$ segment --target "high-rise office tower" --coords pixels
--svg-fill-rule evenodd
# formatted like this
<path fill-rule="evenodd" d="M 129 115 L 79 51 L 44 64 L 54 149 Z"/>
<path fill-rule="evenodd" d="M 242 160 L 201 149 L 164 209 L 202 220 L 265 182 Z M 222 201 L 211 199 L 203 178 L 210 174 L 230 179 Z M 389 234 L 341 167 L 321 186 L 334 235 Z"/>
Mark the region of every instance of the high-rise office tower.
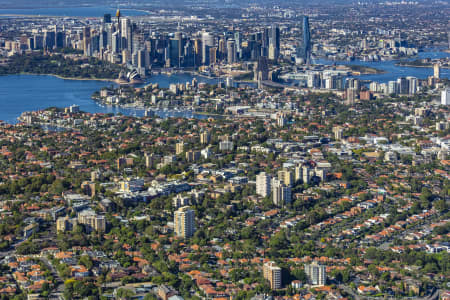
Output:
<path fill-rule="evenodd" d="M 256 177 L 256 193 L 261 196 L 264 197 L 266 197 L 270 195 L 271 189 L 271 176 L 264 172 L 260 172 Z"/>
<path fill-rule="evenodd" d="M 217 47 L 211 47 L 209 50 L 209 54 L 210 64 L 215 64 L 217 61 Z"/>
<path fill-rule="evenodd" d="M 269 281 L 271 289 L 280 289 L 282 284 L 282 277 L 281 268 L 277 266 L 276 266 L 275 262 L 271 261 L 266 263 L 265 263 L 263 267 L 263 275 L 265 279 Z"/>
<path fill-rule="evenodd" d="M 239 32 L 235 32 L 234 34 L 234 38 L 236 45 L 236 49 L 238 56 L 238 58 L 240 58 L 239 56 L 242 52 L 242 34 Z"/>
<path fill-rule="evenodd" d="M 122 13 L 121 15 L 120 10 L 119 8 L 116 13 L 117 23 L 117 27 L 119 42 L 119 46 L 118 50 L 120 50 L 122 47 L 122 35 L 120 28 L 121 27 L 120 24 L 120 17 L 122 17 Z"/>
<path fill-rule="evenodd" d="M 215 45 L 215 40 L 214 36 L 210 33 L 206 32 L 203 32 L 202 35 L 202 43 L 201 41 L 202 47 L 202 64 L 207 65 L 211 64 L 210 63 L 209 56 L 209 49 Z"/>
<path fill-rule="evenodd" d="M 54 30 L 45 30 L 44 32 L 44 36 L 43 40 L 44 44 L 44 49 L 53 49 L 55 46 L 56 37 L 55 32 Z"/>
<path fill-rule="evenodd" d="M 84 28 L 83 26 L 83 47 L 84 55 L 86 56 L 90 56 L 91 54 L 90 48 L 91 42 L 91 31 L 89 26 L 85 26 Z"/>
<path fill-rule="evenodd" d="M 145 54 L 146 50 L 145 49 L 141 49 L 137 51 L 137 67 L 141 69 L 145 69 L 146 67 L 146 63 Z"/>
<path fill-rule="evenodd" d="M 179 31 L 176 31 L 174 35 L 174 39 L 178 40 L 180 45 L 181 45 L 179 53 L 179 56 L 183 55 L 182 54 L 182 50 L 181 50 L 183 47 L 183 33 Z"/>
<path fill-rule="evenodd" d="M 131 20 L 127 18 L 122 18 L 121 21 L 121 25 L 120 23 L 121 31 L 120 29 L 122 40 L 121 38 L 122 43 L 121 45 L 122 49 L 126 49 L 131 53 L 133 52 L 132 45 L 132 31 Z"/>
<path fill-rule="evenodd" d="M 173 67 L 180 67 L 180 41 L 177 39 L 173 38 L 169 40 L 168 49 L 168 57 L 170 61 L 170 66 Z"/>
<path fill-rule="evenodd" d="M 310 64 L 311 60 L 311 36 L 310 31 L 309 20 L 308 16 L 304 16 L 303 19 L 303 38 L 302 53 L 302 57 L 304 60 L 305 64 Z"/>
<path fill-rule="evenodd" d="M 103 23 L 111 23 L 112 19 L 111 18 L 111 14 L 104 14 Z"/>
<path fill-rule="evenodd" d="M 279 55 L 280 47 L 280 29 L 276 26 L 274 25 L 270 28 L 269 33 L 269 54 L 272 47 L 273 54 L 271 59 L 277 59 Z"/>
<path fill-rule="evenodd" d="M 192 237 L 195 231 L 195 212 L 188 206 L 184 206 L 175 211 L 174 216 L 174 230 L 175 234 L 179 237 L 186 238 Z"/>
<path fill-rule="evenodd" d="M 305 264 L 305 273 L 307 276 L 310 284 L 312 285 L 321 286 L 325 285 L 326 281 L 326 270 L 325 266 L 321 265 L 319 265 L 315 260 L 313 263 L 309 264 Z"/>
<path fill-rule="evenodd" d="M 55 47 L 58 48 L 63 48 L 65 45 L 65 33 L 61 31 L 57 31 L 56 26 L 55 27 Z"/>
<path fill-rule="evenodd" d="M 120 51 L 120 35 L 119 31 L 117 31 L 112 34 L 111 43 L 111 49 L 113 53 L 119 53 Z"/>
<path fill-rule="evenodd" d="M 226 54 L 226 43 L 224 39 L 225 38 L 220 38 L 218 45 L 219 45 L 218 48 L 219 53 L 218 57 L 221 61 L 222 60 L 225 58 Z"/>
<path fill-rule="evenodd" d="M 202 40 L 200 39 L 195 39 L 194 42 L 194 55 L 195 53 L 194 60 L 194 66 L 197 66 L 201 64 L 203 60 L 203 56 L 202 58 L 203 53 Z"/>
<path fill-rule="evenodd" d="M 234 40 L 228 40 L 227 43 L 227 63 L 230 64 L 231 64 L 237 61 L 236 43 Z"/>

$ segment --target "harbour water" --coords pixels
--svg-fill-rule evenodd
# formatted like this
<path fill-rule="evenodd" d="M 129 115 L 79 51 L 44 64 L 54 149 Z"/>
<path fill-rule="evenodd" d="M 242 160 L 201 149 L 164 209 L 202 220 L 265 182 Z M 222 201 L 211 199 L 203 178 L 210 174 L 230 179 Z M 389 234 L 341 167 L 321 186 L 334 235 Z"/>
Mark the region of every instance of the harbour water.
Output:
<path fill-rule="evenodd" d="M 79 105 L 81 110 L 92 113 L 121 113 L 127 115 L 143 116 L 145 110 L 114 107 L 110 106 L 102 106 L 91 99 L 92 94 L 103 87 L 114 85 L 112 82 L 92 81 L 66 80 L 44 75 L 9 75 L 0 77 L 0 119 L 9 123 L 15 123 L 22 112 L 43 109 L 50 107 L 67 107 L 74 104 Z M 429 68 L 397 67 L 395 61 L 374 62 L 363 62 L 359 61 L 349 62 L 334 62 L 321 60 L 316 63 L 357 64 L 385 70 L 385 74 L 363 75 L 358 78 L 382 82 L 386 82 L 402 76 L 413 76 L 423 79 L 431 75 L 433 70 Z M 170 84 L 191 82 L 194 77 L 200 82 L 212 84 L 217 84 L 219 80 L 199 76 L 195 76 L 185 73 L 177 73 L 170 76 L 162 74 L 153 76 L 145 83 L 158 83 L 160 87 L 168 88 Z M 162 117 L 172 116 L 204 118 L 206 116 L 194 114 L 190 111 L 172 111 L 156 111 L 155 113 Z M 450 55 L 443 52 L 422 52 L 419 57 L 439 57 Z M 450 78 L 450 69 L 441 69 L 441 77 Z"/>
<path fill-rule="evenodd" d="M 362 80 L 369 80 L 384 83 L 395 80 L 400 77 L 412 76 L 423 79 L 433 75 L 433 68 L 411 67 L 401 66 L 397 66 L 398 60 L 383 61 L 377 62 L 368 62 L 356 60 L 354 61 L 334 61 L 323 59 L 318 59 L 314 63 L 323 64 L 350 65 L 357 65 L 369 67 L 385 71 L 381 74 L 362 75 L 356 77 Z M 417 57 L 412 58 L 407 60 L 413 60 L 427 58 L 433 59 L 438 58 L 449 57 L 450 53 L 438 51 L 428 51 L 424 52 L 420 52 Z M 440 74 L 442 78 L 450 78 L 450 69 L 446 69 L 442 68 Z"/>
<path fill-rule="evenodd" d="M 10 123 L 16 123 L 19 115 L 25 111 L 33 111 L 43 109 L 50 107 L 67 107 L 74 104 L 79 105 L 81 110 L 92 113 L 120 113 L 127 115 L 143 116 L 145 111 L 141 109 L 123 108 L 118 107 L 101 105 L 91 99 L 92 94 L 104 87 L 114 85 L 112 82 L 98 81 L 88 80 L 84 81 L 78 80 L 65 80 L 53 76 L 41 75 L 9 75 L 7 76 L 0 76 L 0 120 Z M 159 83 L 161 87 L 167 87 L 172 83 L 192 81 L 193 76 L 186 74 L 177 74 L 172 76 L 162 75 L 157 75 L 151 78 L 148 82 Z M 195 114 L 192 111 L 158 110 L 154 112 L 161 117 L 175 116 L 180 117 L 189 117 L 204 118 L 207 116 Z M 197 77 L 198 82 L 210 82 L 211 79 L 201 77 Z"/>

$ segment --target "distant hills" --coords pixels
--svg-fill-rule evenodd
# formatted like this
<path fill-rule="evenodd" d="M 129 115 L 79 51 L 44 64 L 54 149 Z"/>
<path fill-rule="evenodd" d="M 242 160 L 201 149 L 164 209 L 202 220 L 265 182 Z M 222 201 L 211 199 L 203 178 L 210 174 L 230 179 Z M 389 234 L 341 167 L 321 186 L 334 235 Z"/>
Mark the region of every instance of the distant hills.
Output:
<path fill-rule="evenodd" d="M 212 7 L 217 6 L 222 7 L 226 6 L 239 7 L 246 7 L 250 5 L 280 5 L 280 6 L 296 4 L 308 6 L 312 5 L 331 4 L 344 4 L 362 2 L 373 3 L 390 1 L 392 2 L 400 0 L 327 0 L 316 1 L 306 0 L 172 0 L 168 1 L 162 0 L 126 0 L 122 1 L 112 0 L 42 0 L 38 1 L 34 0 L 2 0 L 2 9 L 21 8 L 46 8 L 74 6 L 78 7 L 83 6 L 120 6 L 131 7 L 135 6 L 152 7 L 174 7 L 179 8 L 183 6 L 193 8 L 192 5 L 208 6 Z M 449 0 L 407 0 L 410 1 L 415 1 L 425 3 L 450 3 Z"/>

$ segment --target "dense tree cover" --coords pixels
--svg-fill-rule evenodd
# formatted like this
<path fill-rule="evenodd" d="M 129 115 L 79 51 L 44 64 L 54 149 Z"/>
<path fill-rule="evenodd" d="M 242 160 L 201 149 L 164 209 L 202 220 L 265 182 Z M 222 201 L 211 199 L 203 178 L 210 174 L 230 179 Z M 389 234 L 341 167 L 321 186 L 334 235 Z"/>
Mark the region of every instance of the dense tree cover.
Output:
<path fill-rule="evenodd" d="M 31 53 L 33 54 L 19 55 L 15 55 L 11 57 L 7 66 L 0 66 L 0 75 L 27 73 L 36 74 L 49 74 L 69 78 L 100 79 L 117 79 L 122 67 L 113 64 L 90 57 L 90 58 L 79 59 L 75 60 L 60 54 L 45 55 L 41 53 Z"/>

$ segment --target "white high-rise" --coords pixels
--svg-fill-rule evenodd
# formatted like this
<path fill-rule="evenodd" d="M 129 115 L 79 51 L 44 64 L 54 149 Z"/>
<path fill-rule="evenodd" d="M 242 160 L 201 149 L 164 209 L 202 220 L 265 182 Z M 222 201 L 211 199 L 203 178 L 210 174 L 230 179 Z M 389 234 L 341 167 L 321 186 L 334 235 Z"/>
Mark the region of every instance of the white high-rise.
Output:
<path fill-rule="evenodd" d="M 441 104 L 444 105 L 450 105 L 450 88 L 448 88 L 444 89 L 441 93 Z"/>
<path fill-rule="evenodd" d="M 176 212 L 175 210 L 174 219 L 174 230 L 176 235 L 183 238 L 187 238 L 192 237 L 195 231 L 195 212 L 188 206 L 183 206 L 185 207 L 180 207 Z"/>
<path fill-rule="evenodd" d="M 266 197 L 270 195 L 271 189 L 271 176 L 265 173 L 266 172 L 260 172 L 256 177 L 256 193 L 261 196 L 264 197 Z"/>
<path fill-rule="evenodd" d="M 310 284 L 312 285 L 321 286 L 325 285 L 326 281 L 326 269 L 324 265 L 319 265 L 315 260 L 313 263 L 309 264 L 305 264 L 305 273 L 307 276 Z"/>

